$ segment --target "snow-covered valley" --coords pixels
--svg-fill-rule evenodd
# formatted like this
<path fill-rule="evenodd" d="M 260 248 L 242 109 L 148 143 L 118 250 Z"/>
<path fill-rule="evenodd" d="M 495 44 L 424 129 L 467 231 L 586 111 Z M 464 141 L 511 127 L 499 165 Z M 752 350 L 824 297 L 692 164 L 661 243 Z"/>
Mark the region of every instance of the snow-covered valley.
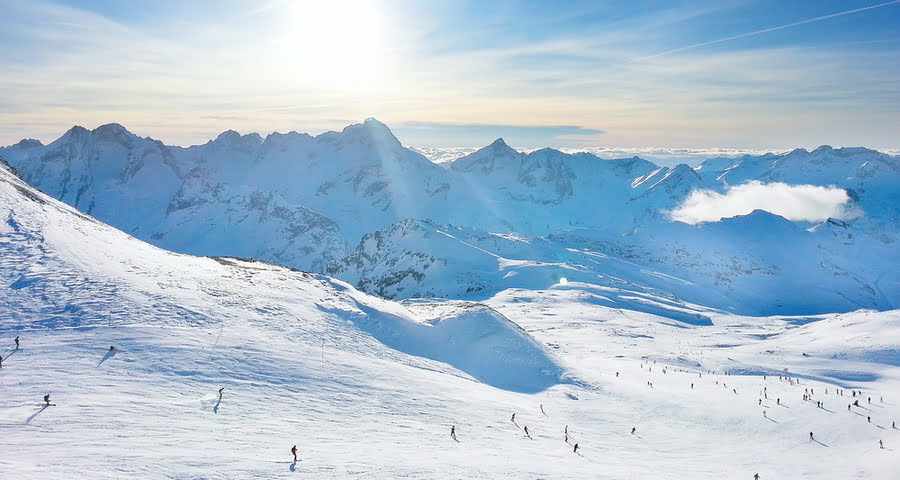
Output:
<path fill-rule="evenodd" d="M 451 261 L 432 263 L 441 273 L 419 283 L 434 286 L 472 271 L 498 283 L 452 300 L 409 298 L 400 303 L 368 295 L 339 279 L 259 261 L 191 256 L 161 250 L 78 211 L 34 189 L 0 165 L 0 356 L 0 424 L 3 434 L 0 471 L 11 478 L 355 478 L 753 478 L 894 478 L 900 461 L 900 430 L 892 427 L 900 414 L 900 312 L 883 308 L 845 312 L 854 301 L 832 303 L 816 278 L 806 278 L 821 295 L 789 308 L 810 312 L 801 316 L 735 314 L 717 306 L 760 297 L 748 310 L 755 313 L 782 284 L 753 286 L 775 277 L 754 259 L 786 260 L 789 253 L 747 253 L 741 276 L 724 278 L 735 295 L 724 302 L 700 277 L 679 278 L 671 258 L 657 258 L 649 270 L 640 248 L 658 254 L 669 248 L 647 243 L 625 248 L 588 229 L 544 237 L 494 233 L 422 220 L 396 222 L 408 231 L 368 240 L 411 243 L 440 240 L 429 252 L 446 252 Z M 732 222 L 804 239 L 813 256 L 839 266 L 853 263 L 849 252 L 870 262 L 834 282 L 879 284 L 886 302 L 896 302 L 896 252 L 861 233 L 849 240 L 838 223 L 807 232 L 760 212 Z M 679 240 L 694 250 L 679 257 L 720 255 L 725 269 L 736 253 L 698 240 L 703 229 L 723 228 L 752 247 L 753 243 L 723 222 L 700 226 L 657 224 L 656 238 L 663 246 Z M 368 263 L 390 265 L 392 255 L 421 260 L 414 248 L 374 248 L 368 258 L 364 239 L 353 275 L 366 279 Z M 817 272 L 800 269 L 785 277 L 791 284 Z M 122 217 L 141 217 L 138 212 L 108 207 Z M 784 299 L 806 298 L 801 284 Z M 849 242 L 858 248 L 822 255 Z M 289 450 L 296 443 L 301 461 L 292 462 Z M 866 283 L 881 255 L 878 277 Z M 52 407 L 41 400 L 49 392 Z"/>

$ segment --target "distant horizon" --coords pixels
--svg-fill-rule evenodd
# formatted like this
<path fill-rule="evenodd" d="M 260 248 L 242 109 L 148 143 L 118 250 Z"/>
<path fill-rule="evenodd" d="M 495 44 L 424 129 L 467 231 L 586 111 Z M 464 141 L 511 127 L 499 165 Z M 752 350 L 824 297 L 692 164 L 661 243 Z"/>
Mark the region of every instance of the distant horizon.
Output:
<path fill-rule="evenodd" d="M 284 129 L 324 133 L 372 116 L 390 125 L 405 144 L 440 148 L 483 145 L 500 136 L 521 148 L 630 148 L 776 150 L 791 146 L 854 145 L 885 151 L 900 150 L 900 32 L 896 29 L 900 0 L 825 0 L 814 2 L 676 0 L 672 2 L 606 3 L 572 0 L 552 3 L 518 0 L 500 2 L 383 0 L 166 2 L 90 0 L 0 0 L 0 70 L 0 144 L 11 144 L 26 136 L 44 140 L 74 124 L 122 123 L 131 130 L 178 145 L 200 144 L 224 130 L 268 132 Z"/>
<path fill-rule="evenodd" d="M 715 146 L 703 148 L 652 146 L 639 146 L 633 147 L 606 145 L 572 147 L 545 145 L 520 145 L 515 142 L 516 136 L 497 136 L 482 145 L 459 145 L 441 146 L 408 144 L 397 130 L 385 123 L 403 147 L 416 151 L 435 163 L 444 163 L 474 152 L 489 145 L 500 138 L 513 149 L 526 154 L 540 149 L 549 148 L 568 154 L 581 153 L 589 153 L 604 159 L 626 158 L 635 156 L 652 161 L 661 166 L 672 166 L 682 163 L 695 167 L 707 159 L 725 157 L 734 158 L 746 155 L 757 156 L 768 154 L 778 155 L 801 149 L 811 152 L 821 147 L 842 148 L 865 148 L 892 156 L 900 156 L 900 149 L 882 149 L 872 148 L 865 145 L 835 145 L 797 146 L 778 148 L 738 148 Z M 225 132 L 234 131 L 242 136 L 255 134 L 265 139 L 268 135 L 293 133 L 309 135 L 313 137 L 330 132 L 341 132 L 343 128 L 332 129 L 320 131 L 303 131 L 295 129 L 285 131 L 275 130 L 269 132 L 251 131 L 244 132 L 229 128 L 210 136 L 205 141 L 189 144 L 170 143 L 166 139 L 140 133 L 119 122 L 109 122 L 90 127 L 80 124 L 73 125 L 56 135 L 43 138 L 26 137 L 7 144 L 0 143 L 0 148 L 12 146 L 22 141 L 35 140 L 47 145 L 59 139 L 72 129 L 78 127 L 91 131 L 103 126 L 113 124 L 119 125 L 134 135 L 159 141 L 170 147 L 186 148 L 203 145 L 215 140 Z M 365 120 L 348 123 L 344 127 L 360 124 Z"/>

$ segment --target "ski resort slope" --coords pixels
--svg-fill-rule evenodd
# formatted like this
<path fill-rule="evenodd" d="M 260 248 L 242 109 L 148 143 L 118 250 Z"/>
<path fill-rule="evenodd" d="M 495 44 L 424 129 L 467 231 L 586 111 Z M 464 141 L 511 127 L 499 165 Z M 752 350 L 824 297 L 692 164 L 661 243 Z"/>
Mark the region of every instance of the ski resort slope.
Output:
<path fill-rule="evenodd" d="M 695 306 L 714 325 L 697 325 L 604 305 L 602 288 L 573 282 L 544 291 L 505 290 L 483 305 L 431 300 L 401 304 L 368 296 L 337 280 L 260 262 L 183 256 L 152 247 L 32 189 L 0 166 L 0 393 L 0 470 L 5 478 L 503 478 L 753 478 L 894 478 L 900 459 L 900 431 L 890 426 L 900 415 L 900 372 L 897 351 L 900 313 L 865 311 L 813 318 L 739 317 Z M 846 411 L 851 387 L 874 401 Z M 826 408 L 801 399 L 807 387 Z M 777 380 L 784 367 L 800 385 Z M 297 445 L 301 461 L 291 462 L 290 446 Z M 41 405 L 49 392 L 53 406 Z M 764 387 L 769 398 L 757 404 Z"/>

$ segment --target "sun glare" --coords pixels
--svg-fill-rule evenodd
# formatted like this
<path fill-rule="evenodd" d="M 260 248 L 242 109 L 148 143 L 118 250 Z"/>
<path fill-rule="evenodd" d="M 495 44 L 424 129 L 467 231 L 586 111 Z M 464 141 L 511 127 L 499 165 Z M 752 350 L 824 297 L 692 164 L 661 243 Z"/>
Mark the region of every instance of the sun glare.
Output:
<path fill-rule="evenodd" d="M 314 85 L 321 88 L 350 89 L 366 91 L 381 83 L 386 57 L 386 31 L 383 12 L 370 0 L 329 0 L 313 2 L 291 2 L 286 7 L 279 44 L 281 66 L 297 81 Z"/>

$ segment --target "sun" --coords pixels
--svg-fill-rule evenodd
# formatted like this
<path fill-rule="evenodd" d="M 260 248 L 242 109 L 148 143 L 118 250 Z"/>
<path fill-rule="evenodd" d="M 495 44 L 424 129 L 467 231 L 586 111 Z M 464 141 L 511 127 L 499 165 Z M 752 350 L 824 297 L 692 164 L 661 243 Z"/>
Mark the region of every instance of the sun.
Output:
<path fill-rule="evenodd" d="M 328 0 L 324 1 L 296 1 L 285 4 L 278 47 L 281 66 L 300 83 L 320 88 L 341 90 L 352 89 L 363 90 L 376 87 L 381 81 L 387 60 L 385 14 L 372 0 Z"/>

